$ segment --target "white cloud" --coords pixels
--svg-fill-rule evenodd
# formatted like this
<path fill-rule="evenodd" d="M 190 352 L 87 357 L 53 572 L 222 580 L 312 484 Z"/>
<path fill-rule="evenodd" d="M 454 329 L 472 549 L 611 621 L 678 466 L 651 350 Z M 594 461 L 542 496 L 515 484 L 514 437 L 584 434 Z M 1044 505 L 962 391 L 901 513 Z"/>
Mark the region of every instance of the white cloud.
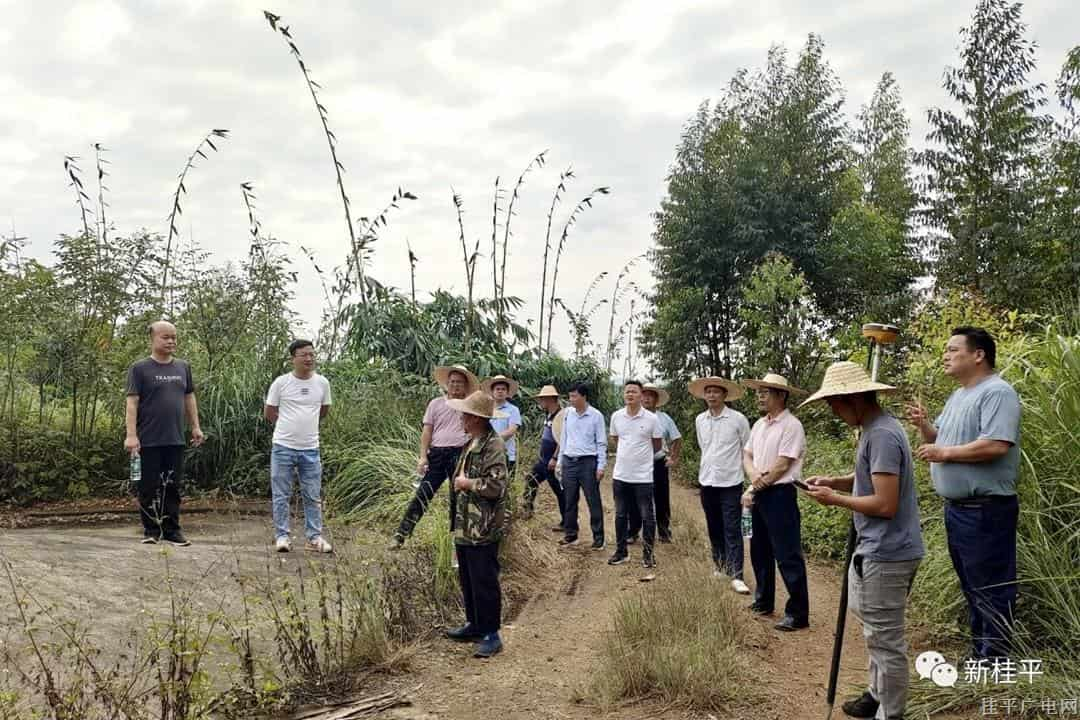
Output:
<path fill-rule="evenodd" d="M 110 51 L 115 41 L 131 31 L 131 25 L 127 12 L 113 0 L 87 0 L 76 5 L 65 15 L 60 46 L 70 57 L 84 61 L 93 61 L 103 54 Z"/>

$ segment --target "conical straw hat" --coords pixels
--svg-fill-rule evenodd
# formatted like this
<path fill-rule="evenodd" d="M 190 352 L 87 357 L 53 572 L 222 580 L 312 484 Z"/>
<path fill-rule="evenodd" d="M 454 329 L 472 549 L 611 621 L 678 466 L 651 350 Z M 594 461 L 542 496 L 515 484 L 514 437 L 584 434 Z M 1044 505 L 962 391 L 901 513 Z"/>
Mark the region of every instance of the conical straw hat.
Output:
<path fill-rule="evenodd" d="M 447 401 L 447 405 L 453 409 L 463 413 L 486 418 L 507 418 L 506 414 L 495 409 L 495 399 L 482 390 L 477 390 L 464 399 L 452 399 Z"/>
<path fill-rule="evenodd" d="M 873 391 L 882 392 L 895 391 L 895 387 L 873 381 L 865 369 L 856 363 L 848 361 L 843 361 L 832 364 L 826 369 L 821 388 L 802 403 L 800 407 L 812 402 L 832 397 L 864 393 Z"/>

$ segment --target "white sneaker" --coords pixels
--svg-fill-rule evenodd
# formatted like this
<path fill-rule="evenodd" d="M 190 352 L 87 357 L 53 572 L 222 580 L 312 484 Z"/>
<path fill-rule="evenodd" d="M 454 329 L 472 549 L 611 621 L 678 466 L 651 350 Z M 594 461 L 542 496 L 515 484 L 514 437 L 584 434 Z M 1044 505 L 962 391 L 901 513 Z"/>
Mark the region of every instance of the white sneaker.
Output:
<path fill-rule="evenodd" d="M 743 580 L 738 578 L 736 578 L 731 580 L 731 588 L 737 593 L 743 595 L 750 595 L 750 590 Z"/>
<path fill-rule="evenodd" d="M 291 542 L 289 536 L 278 536 L 275 542 L 275 550 L 280 553 L 285 553 L 291 551 Z"/>
<path fill-rule="evenodd" d="M 327 554 L 332 552 L 332 546 L 319 535 L 306 543 L 306 549 L 310 551 Z"/>

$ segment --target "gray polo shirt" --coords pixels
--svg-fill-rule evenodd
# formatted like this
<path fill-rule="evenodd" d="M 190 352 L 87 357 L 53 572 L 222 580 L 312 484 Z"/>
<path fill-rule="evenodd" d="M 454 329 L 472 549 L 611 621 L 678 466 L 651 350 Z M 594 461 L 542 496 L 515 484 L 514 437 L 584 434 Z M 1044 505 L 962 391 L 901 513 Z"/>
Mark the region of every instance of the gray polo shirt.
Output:
<path fill-rule="evenodd" d="M 1000 440 L 1011 444 L 1006 454 L 991 461 L 978 463 L 931 463 L 931 475 L 935 491 L 944 498 L 958 500 L 976 496 L 993 495 L 1014 496 L 1020 456 L 1019 446 L 1021 405 L 1016 391 L 996 373 L 972 387 L 962 387 L 953 392 L 934 424 L 938 431 L 936 444 L 942 446 L 957 446 L 983 439 Z"/>
<path fill-rule="evenodd" d="M 921 534 L 911 448 L 901 424 L 889 414 L 883 413 L 863 427 L 856 452 L 855 475 L 853 496 L 865 496 L 874 494 L 872 473 L 896 474 L 899 479 L 899 500 L 896 513 L 892 518 L 874 517 L 855 512 L 853 516 L 858 536 L 856 554 L 876 561 L 893 562 L 913 560 L 923 557 L 925 552 Z"/>

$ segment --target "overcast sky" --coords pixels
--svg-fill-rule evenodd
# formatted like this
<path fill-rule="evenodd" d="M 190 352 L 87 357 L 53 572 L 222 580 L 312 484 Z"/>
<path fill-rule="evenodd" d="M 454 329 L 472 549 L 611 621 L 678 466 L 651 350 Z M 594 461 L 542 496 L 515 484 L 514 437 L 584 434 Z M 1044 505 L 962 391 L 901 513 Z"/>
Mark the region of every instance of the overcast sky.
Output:
<path fill-rule="evenodd" d="M 528 318 L 535 318 L 547 208 L 560 171 L 572 164 L 576 175 L 555 225 L 592 186 L 612 187 L 576 224 L 560 274 L 559 295 L 576 308 L 590 280 L 601 270 L 611 274 L 600 290 L 609 294 L 619 266 L 651 245 L 652 215 L 665 191 L 664 178 L 683 124 L 703 99 L 716 96 L 737 68 L 761 66 L 770 44 L 785 44 L 795 53 L 811 31 L 823 35 L 828 58 L 844 82 L 850 115 L 867 100 L 882 72 L 893 71 L 903 92 L 917 145 L 925 137 L 925 109 L 945 101 L 940 82 L 944 66 L 956 63 L 957 30 L 966 23 L 974 2 L 914 0 L 886 3 L 758 0 L 738 2 L 595 2 L 526 0 L 501 3 L 239 0 L 85 0 L 0 0 L 0 234 L 28 236 L 31 254 L 46 259 L 57 234 L 75 231 L 80 221 L 61 165 L 64 154 L 80 154 L 87 182 L 93 180 L 93 142 L 111 148 L 110 217 L 122 234 L 144 226 L 163 233 L 177 174 L 196 143 L 211 127 L 228 128 L 232 136 L 190 176 L 181 229 L 223 261 L 243 257 L 248 232 L 239 183 L 255 183 L 264 228 L 291 245 L 301 278 L 295 307 L 310 325 L 318 321 L 321 292 L 299 245 L 311 247 L 324 267 L 340 263 L 348 241 L 327 147 L 297 65 L 261 15 L 263 7 L 283 16 L 324 94 L 356 216 L 382 208 L 399 185 L 420 197 L 393 216 L 376 249 L 370 273 L 386 284 L 408 289 L 407 240 L 420 258 L 416 279 L 420 292 L 441 287 L 463 293 L 465 282 L 450 187 L 465 198 L 467 236 L 489 246 L 493 179 L 509 187 L 536 153 L 549 148 L 547 167 L 528 176 L 514 224 L 506 293 L 524 298 Z M 1051 85 L 1070 47 L 1080 41 L 1080 3 L 1070 0 L 1028 2 L 1024 16 L 1040 49 L 1038 79 Z M 491 295 L 490 264 L 485 256 L 478 270 L 479 294 Z M 565 350 L 570 339 L 561 317 L 554 338 Z M 650 284 L 647 263 L 632 276 L 644 288 Z M 607 315 L 596 322 L 595 340 L 604 340 Z"/>

